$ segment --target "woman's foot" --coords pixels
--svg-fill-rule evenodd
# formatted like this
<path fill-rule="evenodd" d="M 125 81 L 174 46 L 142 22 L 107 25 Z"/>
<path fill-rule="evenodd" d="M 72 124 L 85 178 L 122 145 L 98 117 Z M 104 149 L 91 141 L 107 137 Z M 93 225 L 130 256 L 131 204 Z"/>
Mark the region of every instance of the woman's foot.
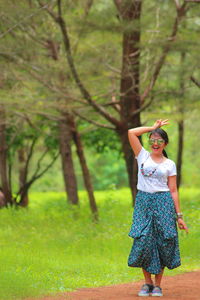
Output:
<path fill-rule="evenodd" d="M 154 296 L 163 296 L 162 291 L 162 290 L 159 286 L 155 286 L 152 291 L 151 295 Z"/>
<path fill-rule="evenodd" d="M 154 288 L 155 287 L 151 284 L 144 284 L 141 288 L 141 289 L 138 294 L 138 296 L 149 296 L 152 292 L 152 291 Z"/>

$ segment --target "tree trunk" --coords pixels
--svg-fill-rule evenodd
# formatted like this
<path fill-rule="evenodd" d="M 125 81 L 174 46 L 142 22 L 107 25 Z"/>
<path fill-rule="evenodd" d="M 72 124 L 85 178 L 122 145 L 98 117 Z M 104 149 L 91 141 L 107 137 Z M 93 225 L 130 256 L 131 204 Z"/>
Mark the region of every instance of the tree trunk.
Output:
<path fill-rule="evenodd" d="M 19 170 L 19 186 L 22 191 L 20 195 L 20 200 L 18 204 L 21 206 L 26 207 L 27 207 L 29 202 L 28 195 L 28 190 L 25 190 L 21 188 L 25 186 L 27 180 L 26 167 L 25 169 L 26 162 L 24 148 L 20 148 L 18 151 Z"/>
<path fill-rule="evenodd" d="M 184 136 L 184 120 L 180 120 L 178 123 L 178 145 L 177 162 L 177 187 L 179 188 L 181 183 L 182 167 L 182 160 L 183 152 Z"/>
<path fill-rule="evenodd" d="M 94 195 L 93 188 L 91 181 L 90 173 L 88 168 L 87 165 L 84 153 L 83 146 L 79 132 L 77 130 L 75 122 L 73 118 L 71 120 L 71 129 L 72 127 L 74 141 L 76 145 L 77 152 L 82 170 L 85 187 L 87 191 L 89 199 L 90 207 L 95 221 L 99 220 L 98 219 L 98 210 Z"/>
<path fill-rule="evenodd" d="M 140 97 L 140 92 L 139 88 L 140 80 L 140 28 L 141 0 L 129 1 L 125 0 L 118 2 L 118 8 L 122 19 L 125 25 L 123 36 L 123 47 L 122 62 L 121 83 L 120 90 L 121 98 L 120 96 L 121 112 L 121 120 L 122 124 L 125 124 L 124 129 L 119 131 L 120 138 L 122 142 L 122 149 L 123 151 L 129 178 L 129 184 L 132 192 L 133 200 L 134 205 L 134 201 L 137 189 L 136 190 L 137 176 L 137 165 L 135 162 L 134 155 L 129 144 L 127 133 L 127 130 L 131 128 L 141 126 L 140 117 L 140 113 L 132 117 L 132 113 L 140 108 L 141 104 Z M 134 22 L 134 24 L 130 29 L 130 22 Z M 129 24 L 128 28 L 125 27 Z"/>
<path fill-rule="evenodd" d="M 75 174 L 73 161 L 71 148 L 72 134 L 69 127 L 69 119 L 68 114 L 63 112 L 61 116 L 61 118 L 59 122 L 59 138 L 60 150 L 62 166 L 63 171 L 63 175 L 65 186 L 66 191 L 68 198 L 69 203 L 77 205 L 79 201 L 78 199 L 77 182 Z"/>
<path fill-rule="evenodd" d="M 6 127 L 5 123 L 6 123 L 5 111 L 3 105 L 0 105 L 0 173 L 1 179 L 2 191 L 5 197 L 5 205 L 11 204 L 12 206 L 12 195 L 11 188 L 9 184 L 8 178 L 7 159 L 7 151 L 6 138 L 5 133 Z"/>
<path fill-rule="evenodd" d="M 181 52 L 180 61 L 180 79 L 179 77 L 180 85 L 180 95 L 178 105 L 178 113 L 181 118 L 182 119 L 178 120 L 178 143 L 177 162 L 177 187 L 179 188 L 181 184 L 182 172 L 182 159 L 183 155 L 184 139 L 184 106 L 185 106 L 184 102 L 185 90 L 184 71 L 184 65 L 186 53 L 183 51 Z"/>
<path fill-rule="evenodd" d="M 134 206 L 136 194 L 137 192 L 137 173 L 138 171 L 137 162 L 135 158 L 134 154 L 131 148 L 128 138 L 128 129 L 118 133 L 122 144 L 122 150 L 123 152 L 126 165 L 126 167 L 128 174 L 129 185 L 131 189 L 132 198 L 132 202 L 133 206 Z M 138 118 L 135 118 L 135 125 L 133 122 L 132 125 L 129 127 L 132 128 L 140 126 L 141 126 L 140 119 L 140 115 L 138 115 Z"/>

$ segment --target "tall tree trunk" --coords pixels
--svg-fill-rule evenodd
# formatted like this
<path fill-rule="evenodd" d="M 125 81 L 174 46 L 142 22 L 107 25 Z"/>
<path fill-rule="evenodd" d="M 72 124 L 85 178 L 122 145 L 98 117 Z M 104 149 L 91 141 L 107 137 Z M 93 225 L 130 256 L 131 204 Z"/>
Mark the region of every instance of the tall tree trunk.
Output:
<path fill-rule="evenodd" d="M 0 105 L 0 171 L 2 190 L 5 197 L 5 205 L 12 204 L 12 195 L 11 188 L 9 184 L 8 178 L 7 159 L 7 153 L 6 136 L 5 132 L 6 128 L 6 120 L 5 111 L 3 105 Z"/>
<path fill-rule="evenodd" d="M 75 173 L 73 161 L 71 147 L 72 133 L 70 129 L 70 125 L 69 114 L 66 112 L 61 112 L 61 118 L 59 122 L 59 140 L 61 159 L 63 172 L 63 176 L 65 187 L 66 192 L 69 203 L 76 205 L 79 203 L 77 186 L 77 182 Z M 50 39 L 49 38 L 46 42 L 46 46 L 48 50 L 49 54 L 49 55 L 53 60 L 58 61 L 59 57 L 59 44 L 54 41 Z M 62 71 L 59 76 L 61 87 L 63 84 L 63 78 L 65 78 Z"/>
<path fill-rule="evenodd" d="M 20 200 L 18 204 L 21 206 L 26 207 L 28 206 L 29 200 L 28 195 L 28 191 L 21 188 L 24 187 L 26 183 L 27 179 L 26 166 L 25 168 L 26 163 L 25 154 L 24 148 L 23 147 L 18 150 L 19 172 L 19 183 L 20 189 L 22 189 L 22 193 L 20 195 Z"/>
<path fill-rule="evenodd" d="M 135 199 L 137 191 L 137 187 L 136 189 L 137 183 L 137 173 L 138 169 L 137 166 L 137 162 L 135 158 L 134 154 L 130 146 L 130 144 L 128 138 L 127 130 L 119 134 L 121 140 L 122 146 L 122 150 L 123 152 L 126 165 L 126 167 L 128 174 L 128 180 L 131 191 L 132 197 L 132 205 L 134 206 Z M 137 122 L 137 125 L 132 125 L 131 127 L 133 128 L 139 126 Z"/>
<path fill-rule="evenodd" d="M 121 94 L 120 100 L 121 108 L 121 120 L 124 125 L 125 123 L 124 130 L 119 131 L 120 138 L 122 142 L 122 147 L 126 163 L 129 179 L 129 184 L 132 192 L 133 200 L 133 205 L 134 203 L 135 196 L 137 189 L 136 190 L 137 177 L 137 165 L 135 162 L 134 155 L 132 151 L 128 141 L 127 130 L 131 128 L 141 126 L 140 117 L 140 113 L 132 117 L 132 113 L 140 108 L 141 104 L 140 97 L 140 92 L 139 88 L 140 82 L 140 28 L 141 2 L 140 0 L 135 0 L 129 1 L 125 0 L 119 1 L 115 0 L 120 13 L 121 18 L 124 26 L 123 39 L 122 67 L 121 78 L 120 94 Z M 130 23 L 134 24 L 130 27 Z"/>
<path fill-rule="evenodd" d="M 180 79 L 179 77 L 180 83 L 180 93 L 178 105 L 178 113 L 180 117 L 180 118 L 178 121 L 178 143 L 177 162 L 177 187 L 179 188 L 181 184 L 182 174 L 182 159 L 183 155 L 184 139 L 184 106 L 185 106 L 184 102 L 185 90 L 184 71 L 184 65 L 186 53 L 183 51 L 181 52 L 180 63 Z"/>
<path fill-rule="evenodd" d="M 72 134 L 70 130 L 69 123 L 69 118 L 68 114 L 63 112 L 59 121 L 59 138 L 60 150 L 62 166 L 63 171 L 63 175 L 65 186 L 66 191 L 68 198 L 69 203 L 77 205 L 79 201 L 78 199 L 77 182 L 75 174 L 73 161 L 71 148 Z"/>
<path fill-rule="evenodd" d="M 184 121 L 183 119 L 179 121 L 178 122 L 178 144 L 177 161 L 177 187 L 179 188 L 181 183 L 182 173 L 182 158 L 183 154 L 184 136 Z"/>
<path fill-rule="evenodd" d="M 98 221 L 98 210 L 94 195 L 93 188 L 91 181 L 91 178 L 89 170 L 87 166 L 87 165 L 84 153 L 83 146 L 79 132 L 77 130 L 75 122 L 73 118 L 71 118 L 71 128 L 73 132 L 73 136 L 75 144 L 76 144 L 77 154 L 79 158 L 80 163 L 82 170 L 85 187 L 87 191 L 89 199 L 90 207 L 93 214 L 94 220 Z"/>

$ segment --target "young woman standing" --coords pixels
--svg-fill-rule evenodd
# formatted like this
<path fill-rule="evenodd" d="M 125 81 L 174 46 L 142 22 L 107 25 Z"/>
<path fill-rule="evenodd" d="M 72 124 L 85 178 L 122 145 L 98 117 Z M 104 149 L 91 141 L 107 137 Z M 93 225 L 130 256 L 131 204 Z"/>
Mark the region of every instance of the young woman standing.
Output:
<path fill-rule="evenodd" d="M 180 266 L 180 257 L 178 241 L 178 235 L 176 225 L 176 219 L 179 228 L 189 232 L 181 214 L 176 181 L 176 165 L 172 160 L 168 159 L 165 149 L 169 141 L 167 133 L 159 127 L 169 124 L 168 120 L 160 120 L 156 121 L 152 127 L 141 127 L 130 129 L 128 132 L 130 143 L 136 157 L 138 165 L 138 182 L 137 187 L 138 191 L 135 204 L 133 219 L 133 223 L 129 234 L 134 240 L 133 245 L 128 260 L 129 267 L 141 267 L 143 271 L 145 282 L 138 294 L 140 296 L 162 296 L 161 282 L 165 266 L 171 269 Z M 138 137 L 149 132 L 149 141 L 151 152 L 146 151 L 142 146 Z M 155 283 L 153 283 L 152 274 L 155 274 Z"/>

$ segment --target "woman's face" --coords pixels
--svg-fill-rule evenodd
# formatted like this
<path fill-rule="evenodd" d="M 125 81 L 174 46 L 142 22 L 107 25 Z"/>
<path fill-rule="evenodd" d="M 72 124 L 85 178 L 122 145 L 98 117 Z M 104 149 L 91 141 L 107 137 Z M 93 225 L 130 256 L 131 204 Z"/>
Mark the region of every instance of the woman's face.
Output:
<path fill-rule="evenodd" d="M 159 134 L 156 133 L 152 134 L 149 138 L 149 143 L 152 153 L 156 154 L 157 155 L 161 155 L 163 150 L 166 146 L 166 144 L 164 140 Z"/>

